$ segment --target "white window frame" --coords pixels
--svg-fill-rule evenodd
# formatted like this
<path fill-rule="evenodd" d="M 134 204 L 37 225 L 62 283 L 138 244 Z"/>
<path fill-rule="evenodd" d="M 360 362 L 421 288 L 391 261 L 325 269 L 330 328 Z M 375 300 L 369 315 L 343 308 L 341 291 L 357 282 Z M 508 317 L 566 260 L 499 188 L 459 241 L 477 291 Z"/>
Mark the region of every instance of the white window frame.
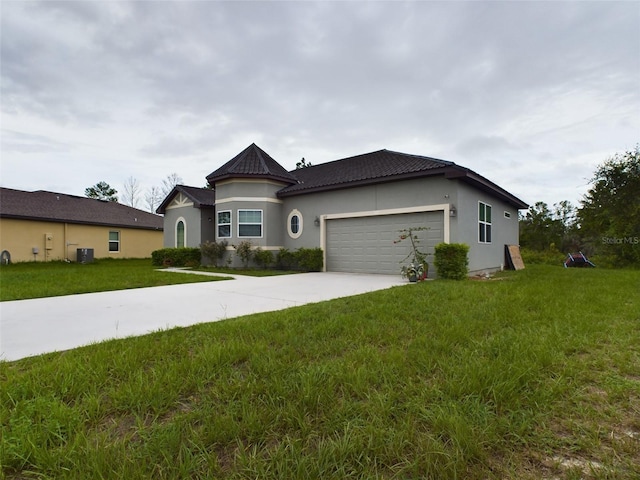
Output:
<path fill-rule="evenodd" d="M 263 238 L 264 230 L 263 224 L 264 222 L 264 214 L 262 209 L 238 209 L 237 214 L 237 234 L 238 238 Z M 241 212 L 260 212 L 260 217 L 261 221 L 259 223 L 253 222 L 241 222 L 240 220 Z M 246 225 L 260 225 L 260 236 L 252 235 L 240 235 L 241 226 Z"/>
<path fill-rule="evenodd" d="M 121 232 L 119 231 L 113 230 L 109 230 L 108 239 L 108 249 L 109 253 L 120 253 L 121 239 Z M 111 234 L 113 233 L 117 234 L 117 240 L 112 240 L 111 238 Z M 111 244 L 114 243 L 117 245 L 117 250 L 112 250 L 111 248 Z"/>
<path fill-rule="evenodd" d="M 224 210 L 216 212 L 216 234 L 217 238 L 231 238 L 232 234 L 232 211 L 230 210 Z M 229 222 L 227 223 L 220 223 L 219 220 L 219 215 L 223 213 L 228 213 L 229 215 Z M 229 235 L 227 236 L 223 236 L 219 234 L 220 230 L 219 231 L 220 226 L 226 226 L 228 225 L 229 227 Z"/>
<path fill-rule="evenodd" d="M 290 238 L 295 239 L 299 238 L 302 234 L 303 228 L 303 218 L 301 213 L 297 209 L 293 209 L 289 214 L 287 220 L 287 232 Z M 298 217 L 298 231 L 294 233 L 291 227 L 291 222 L 294 217 Z"/>
<path fill-rule="evenodd" d="M 485 244 L 492 244 L 492 218 L 493 218 L 492 211 L 492 205 L 481 201 L 478 201 L 478 243 Z M 482 205 L 484 205 L 484 220 L 481 219 L 480 210 Z M 486 221 L 487 217 L 487 206 L 489 209 L 489 216 L 491 221 Z M 484 232 L 484 240 L 482 240 L 482 232 Z"/>
<path fill-rule="evenodd" d="M 184 233 L 183 243 L 183 247 L 187 247 L 187 234 L 186 221 L 183 217 L 179 217 L 176 221 L 174 230 L 175 234 L 175 246 L 176 248 L 180 248 L 178 242 L 178 226 L 181 221 L 184 227 L 183 235 Z"/>

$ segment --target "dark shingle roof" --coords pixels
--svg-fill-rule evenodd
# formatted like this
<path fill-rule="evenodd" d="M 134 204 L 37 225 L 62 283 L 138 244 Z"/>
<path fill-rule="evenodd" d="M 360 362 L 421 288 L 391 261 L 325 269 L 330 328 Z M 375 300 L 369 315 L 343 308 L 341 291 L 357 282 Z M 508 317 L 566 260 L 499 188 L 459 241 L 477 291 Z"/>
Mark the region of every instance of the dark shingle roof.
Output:
<path fill-rule="evenodd" d="M 211 207 L 215 205 L 215 191 L 211 189 L 187 186 L 183 185 L 179 185 L 175 188 L 183 193 L 188 197 L 192 199 L 198 208 L 203 207 Z"/>
<path fill-rule="evenodd" d="M 495 196 L 518 208 L 528 208 L 527 204 L 492 182 L 472 171 L 449 161 L 434 158 L 391 151 L 385 149 L 299 169 L 288 172 L 256 145 L 252 144 L 242 152 L 207 177 L 210 184 L 223 179 L 248 177 L 271 178 L 289 183 L 277 193 L 279 197 L 284 197 L 393 181 L 439 175 L 449 179 L 457 179 Z"/>
<path fill-rule="evenodd" d="M 196 208 L 209 207 L 215 207 L 215 190 L 210 189 L 180 185 L 176 185 L 173 189 L 167 196 L 162 203 L 157 209 L 156 212 L 164 215 L 166 208 L 173 199 L 177 193 L 182 193 L 193 202 Z"/>
<path fill-rule="evenodd" d="M 427 172 L 434 174 L 443 172 L 454 164 L 450 162 L 433 158 L 390 151 L 386 149 L 300 169 L 290 172 L 297 177 L 298 183 L 284 188 L 278 194 L 285 197 L 291 194 L 335 188 L 381 182 L 418 176 L 423 176 Z"/>
<path fill-rule="evenodd" d="M 163 230 L 163 217 L 114 202 L 110 202 L 59 193 L 44 191 L 29 192 L 0 187 L 0 217 L 7 218 L 109 226 L 158 230 Z"/>
<path fill-rule="evenodd" d="M 212 184 L 218 181 L 229 178 L 251 178 L 255 177 L 264 178 L 282 181 L 289 183 L 293 183 L 297 182 L 296 177 L 289 172 L 254 143 L 248 147 L 232 159 L 206 177 L 208 182 Z"/>
<path fill-rule="evenodd" d="M 283 197 L 350 187 L 437 175 L 443 175 L 449 179 L 458 179 L 495 196 L 518 208 L 528 208 L 527 204 L 492 182 L 472 171 L 449 161 L 423 156 L 401 153 L 384 149 L 377 151 L 300 169 L 290 172 L 297 178 L 298 183 L 285 187 L 278 192 L 278 196 Z"/>

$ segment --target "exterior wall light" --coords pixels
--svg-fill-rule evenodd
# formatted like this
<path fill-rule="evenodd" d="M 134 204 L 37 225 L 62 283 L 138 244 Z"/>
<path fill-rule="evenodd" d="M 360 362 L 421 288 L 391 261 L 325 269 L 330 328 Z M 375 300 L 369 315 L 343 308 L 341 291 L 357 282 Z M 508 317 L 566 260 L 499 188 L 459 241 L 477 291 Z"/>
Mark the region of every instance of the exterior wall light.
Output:
<path fill-rule="evenodd" d="M 450 217 L 456 217 L 457 213 L 456 207 L 454 205 L 450 205 L 449 213 Z"/>
<path fill-rule="evenodd" d="M 317 215 L 314 220 L 314 225 L 316 226 L 320 226 L 320 219 Z"/>

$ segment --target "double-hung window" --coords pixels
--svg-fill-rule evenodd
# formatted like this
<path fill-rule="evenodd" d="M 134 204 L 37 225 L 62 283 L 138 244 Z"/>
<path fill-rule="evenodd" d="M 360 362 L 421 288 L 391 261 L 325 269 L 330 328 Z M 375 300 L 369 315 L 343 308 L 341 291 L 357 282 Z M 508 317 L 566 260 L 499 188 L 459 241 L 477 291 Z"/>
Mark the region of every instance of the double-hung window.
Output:
<path fill-rule="evenodd" d="M 262 210 L 238 210 L 238 237 L 253 237 L 258 238 L 262 237 Z"/>
<path fill-rule="evenodd" d="M 109 252 L 119 252 L 120 250 L 120 232 L 118 231 L 109 231 Z"/>
<path fill-rule="evenodd" d="M 479 202 L 479 217 L 478 215 L 479 223 L 479 235 L 478 239 L 479 243 L 491 243 L 492 235 L 492 226 L 491 209 L 491 205 L 486 204 L 482 202 Z"/>
<path fill-rule="evenodd" d="M 217 234 L 218 238 L 231 238 L 231 211 L 221 211 L 217 213 Z"/>

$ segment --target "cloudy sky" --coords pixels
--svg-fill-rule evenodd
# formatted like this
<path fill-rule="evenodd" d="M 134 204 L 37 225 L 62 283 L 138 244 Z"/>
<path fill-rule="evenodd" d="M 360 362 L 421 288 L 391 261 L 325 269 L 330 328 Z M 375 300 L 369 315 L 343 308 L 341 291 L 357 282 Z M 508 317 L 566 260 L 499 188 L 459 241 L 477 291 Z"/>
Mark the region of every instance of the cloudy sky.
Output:
<path fill-rule="evenodd" d="M 596 166 L 615 153 L 633 149 L 640 139 L 640 6 L 639 2 L 369 2 L 71 1 L 1 1 L 1 186 L 26 190 L 47 190 L 78 195 L 101 180 L 123 192 L 128 178 L 140 183 L 140 208 L 145 208 L 143 194 L 176 172 L 186 185 L 205 186 L 205 176 L 254 142 L 290 170 L 302 157 L 314 164 L 383 149 L 448 159 L 478 172 L 529 203 L 568 200 L 577 205 Z"/>

